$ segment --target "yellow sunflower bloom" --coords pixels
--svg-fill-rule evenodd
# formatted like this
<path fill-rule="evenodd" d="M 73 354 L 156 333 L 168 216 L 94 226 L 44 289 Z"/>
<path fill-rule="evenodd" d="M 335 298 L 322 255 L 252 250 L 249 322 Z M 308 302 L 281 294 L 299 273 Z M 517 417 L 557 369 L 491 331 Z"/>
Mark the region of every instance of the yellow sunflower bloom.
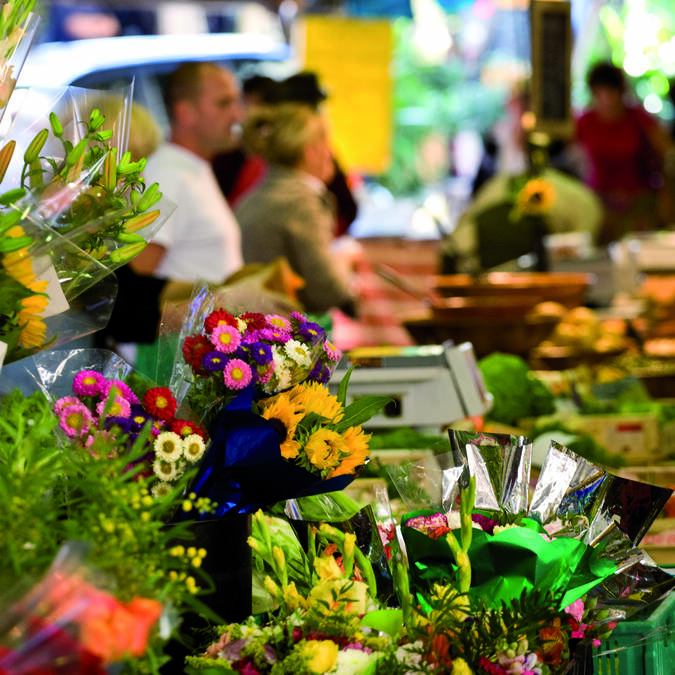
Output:
<path fill-rule="evenodd" d="M 19 344 L 24 347 L 27 348 L 39 347 L 44 343 L 46 335 L 46 326 L 42 320 L 38 318 L 31 318 L 26 323 L 22 330 L 18 339 Z"/>
<path fill-rule="evenodd" d="M 555 200 L 555 191 L 552 185 L 544 179 L 539 179 L 535 178 L 528 181 L 520 191 L 517 196 L 516 203 L 517 210 L 524 215 L 541 215 L 547 213 Z"/>
<path fill-rule="evenodd" d="M 330 429 L 319 429 L 311 434 L 305 446 L 305 452 L 311 464 L 319 470 L 331 469 L 339 464 L 341 457 L 341 451 L 344 446 L 344 440 L 342 435 Z"/>
<path fill-rule="evenodd" d="M 356 469 L 364 464 L 370 454 L 369 443 L 371 435 L 364 433 L 361 426 L 349 427 L 344 433 L 342 439 L 342 452 L 347 454 L 339 465 L 328 474 L 328 478 L 336 476 L 355 473 Z"/>
<path fill-rule="evenodd" d="M 299 384 L 288 393 L 291 400 L 296 401 L 305 409 L 306 413 L 314 413 L 323 417 L 335 423 L 339 422 L 344 416 L 344 409 L 338 400 L 336 396 L 332 395 L 325 386 L 317 382 Z"/>
<path fill-rule="evenodd" d="M 300 446 L 294 438 L 295 433 L 298 423 L 303 419 L 304 414 L 300 406 L 291 402 L 286 394 L 282 394 L 268 399 L 262 407 L 262 416 L 273 424 L 279 437 L 281 454 L 284 458 L 289 459 L 296 457 L 299 452 Z"/>
<path fill-rule="evenodd" d="M 2 263 L 8 275 L 27 287 L 34 279 L 34 272 L 27 248 L 25 248 L 6 254 L 3 258 Z"/>

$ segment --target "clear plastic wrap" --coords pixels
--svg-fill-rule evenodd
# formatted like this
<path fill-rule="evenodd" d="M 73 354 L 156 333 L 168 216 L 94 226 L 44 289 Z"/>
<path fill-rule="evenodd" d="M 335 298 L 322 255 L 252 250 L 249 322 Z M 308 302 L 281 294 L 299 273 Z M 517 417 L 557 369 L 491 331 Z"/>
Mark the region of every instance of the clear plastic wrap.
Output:
<path fill-rule="evenodd" d="M 62 549 L 45 576 L 21 598 L 8 605 L 0 616 L 0 671 L 9 675 L 24 675 L 37 672 L 53 675 L 80 673 L 84 675 L 105 675 L 107 666 L 126 658 L 141 655 L 146 649 L 150 635 L 162 612 L 161 604 L 152 599 L 136 598 L 125 604 L 103 589 L 107 580 L 86 565 L 84 561 L 85 546 L 69 542 Z"/>

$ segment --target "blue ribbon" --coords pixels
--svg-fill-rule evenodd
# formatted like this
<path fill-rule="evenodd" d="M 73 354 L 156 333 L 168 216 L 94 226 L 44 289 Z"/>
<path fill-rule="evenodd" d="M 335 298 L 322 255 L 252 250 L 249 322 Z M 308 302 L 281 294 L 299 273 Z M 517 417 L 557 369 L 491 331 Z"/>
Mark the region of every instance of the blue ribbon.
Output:
<path fill-rule="evenodd" d="M 207 497 L 218 505 L 214 513 L 200 515 L 202 519 L 212 518 L 234 513 L 253 513 L 259 509 L 283 500 L 341 490 L 353 481 L 354 475 L 345 475 L 323 480 L 305 469 L 286 460 L 281 456 L 278 435 L 273 425 L 266 419 L 252 412 L 254 388 L 249 386 L 219 412 L 211 432 L 211 442 L 200 464 L 200 468 L 190 489 L 198 498 Z"/>

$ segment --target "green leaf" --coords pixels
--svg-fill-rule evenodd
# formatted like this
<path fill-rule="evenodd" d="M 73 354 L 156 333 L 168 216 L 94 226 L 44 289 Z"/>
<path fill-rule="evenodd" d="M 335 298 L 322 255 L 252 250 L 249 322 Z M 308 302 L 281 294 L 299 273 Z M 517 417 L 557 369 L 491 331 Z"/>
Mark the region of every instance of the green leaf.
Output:
<path fill-rule="evenodd" d="M 351 427 L 360 425 L 368 421 L 388 403 L 393 399 L 389 396 L 377 395 L 373 395 L 357 399 L 345 408 L 345 413 L 343 418 L 335 429 L 340 433 Z"/>
<path fill-rule="evenodd" d="M 346 406 L 346 396 L 350 378 L 355 367 L 356 366 L 352 365 L 343 377 L 338 387 L 337 396 L 338 401 L 344 406 Z"/>
<path fill-rule="evenodd" d="M 384 633 L 391 637 L 392 639 L 397 640 L 403 629 L 403 612 L 399 609 L 384 609 L 370 612 L 364 616 L 361 622 L 361 626 L 369 627 Z"/>

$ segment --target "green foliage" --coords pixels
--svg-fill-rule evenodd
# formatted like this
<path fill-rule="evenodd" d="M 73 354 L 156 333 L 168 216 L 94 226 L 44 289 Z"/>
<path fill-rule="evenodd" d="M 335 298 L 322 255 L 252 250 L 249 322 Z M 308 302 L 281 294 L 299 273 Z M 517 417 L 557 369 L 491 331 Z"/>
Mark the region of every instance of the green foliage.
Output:
<path fill-rule="evenodd" d="M 510 425 L 516 425 L 519 419 L 553 413 L 555 408 L 553 395 L 544 383 L 534 376 L 526 362 L 520 356 L 495 352 L 479 360 L 478 366 L 484 379 L 487 391 L 493 395 L 493 406 L 487 414 L 488 419 Z"/>
<path fill-rule="evenodd" d="M 197 597 L 198 587 L 209 589 L 210 581 L 199 569 L 198 555 L 175 545 L 183 539 L 189 548 L 189 522 L 167 525 L 182 489 L 162 498 L 151 498 L 146 482 L 128 469 L 129 463 L 143 454 L 142 441 L 128 454 L 117 456 L 117 443 L 113 438 L 99 440 L 93 457 L 90 451 L 76 448 L 56 433 L 57 421 L 49 402 L 40 391 L 26 398 L 17 390 L 3 399 L 0 406 L 0 524 L 0 588 L 21 594 L 42 577 L 64 543 L 68 541 L 81 541 L 87 543 L 89 552 L 86 563 L 110 581 L 111 589 L 119 600 L 127 602 L 136 596 L 155 599 L 172 607 L 178 615 L 189 607 L 202 612 L 206 610 Z M 162 661 L 162 639 L 156 637 L 146 656 L 137 662 L 126 664 L 127 672 L 155 672 Z"/>
<path fill-rule="evenodd" d="M 502 96 L 499 92 L 487 89 L 459 58 L 450 57 L 442 64 L 426 64 L 416 52 L 412 37 L 413 25 L 409 19 L 398 19 L 394 24 L 395 53 L 394 58 L 394 123 L 393 154 L 391 168 L 380 178 L 380 182 L 395 194 L 411 194 L 424 187 L 424 177 L 420 174 L 418 161 L 421 144 L 432 134 L 438 134 L 449 145 L 451 138 L 460 130 L 472 129 L 480 133 L 490 128 L 502 113 Z"/>

